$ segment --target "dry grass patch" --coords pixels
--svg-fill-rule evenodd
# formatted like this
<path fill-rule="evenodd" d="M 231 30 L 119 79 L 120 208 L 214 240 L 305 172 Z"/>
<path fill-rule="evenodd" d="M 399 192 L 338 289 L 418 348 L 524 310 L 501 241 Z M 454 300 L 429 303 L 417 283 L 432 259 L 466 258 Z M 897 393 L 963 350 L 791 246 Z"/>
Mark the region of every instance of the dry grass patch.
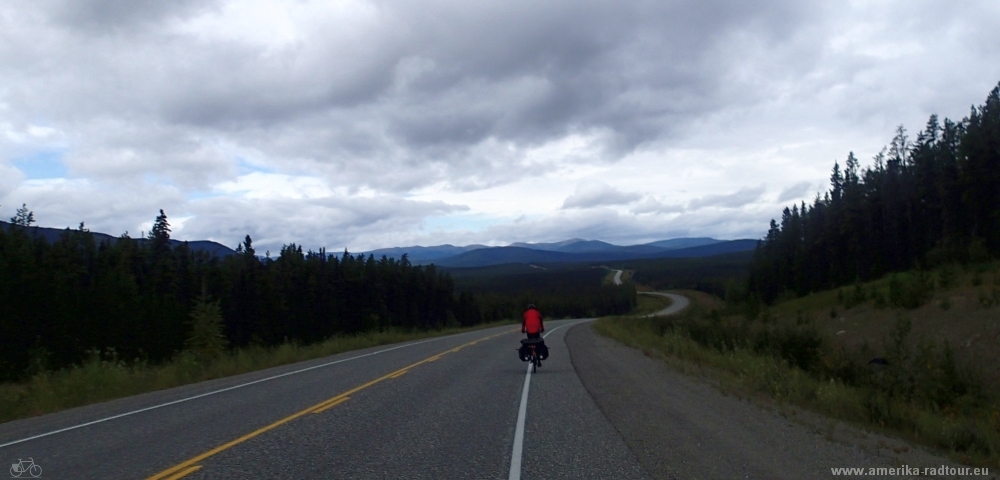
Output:
<path fill-rule="evenodd" d="M 891 433 L 936 448 L 965 463 L 1000 467 L 1000 399 L 992 379 L 1000 360 L 994 339 L 992 348 L 975 349 L 977 335 L 988 336 L 996 332 L 999 307 L 956 301 L 946 310 L 933 300 L 969 294 L 981 285 L 970 285 L 974 271 L 969 271 L 966 284 L 960 274 L 949 288 L 938 288 L 917 308 L 909 309 L 873 304 L 878 298 L 855 302 L 848 309 L 845 294 L 834 290 L 784 302 L 750 317 L 734 308 L 727 309 L 720 300 L 699 292 L 682 292 L 692 299 L 692 307 L 679 316 L 651 319 L 612 317 L 600 319 L 594 326 L 598 332 L 649 353 L 655 352 L 686 372 L 697 371 L 716 379 L 723 390 L 739 395 L 763 394 L 783 404 L 797 405 L 868 428 Z M 860 286 L 888 296 L 891 278 Z M 983 369 L 975 364 L 985 359 L 993 363 Z M 897 300 L 902 281 L 895 279 Z M 876 356 L 888 364 L 869 363 Z"/>

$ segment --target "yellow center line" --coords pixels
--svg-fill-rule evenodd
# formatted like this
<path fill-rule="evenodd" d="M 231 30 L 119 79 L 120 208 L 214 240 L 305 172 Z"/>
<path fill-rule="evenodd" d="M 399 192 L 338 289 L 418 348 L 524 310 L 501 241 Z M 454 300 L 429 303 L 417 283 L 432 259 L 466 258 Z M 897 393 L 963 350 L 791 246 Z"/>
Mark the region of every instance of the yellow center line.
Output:
<path fill-rule="evenodd" d="M 344 395 L 340 395 L 329 399 L 313 407 L 313 411 L 315 412 L 320 409 L 324 409 L 329 405 L 333 403 L 339 404 L 343 400 L 350 398 Z"/>
<path fill-rule="evenodd" d="M 195 464 L 246 441 L 311 412 L 315 414 L 344 402 L 353 394 L 385 380 L 397 377 L 404 374 L 409 370 L 420 365 L 435 361 L 452 350 L 448 350 L 373 380 L 305 409 L 203 453 L 167 469 L 148 478 L 148 480 L 173 480 L 178 479 L 201 468 Z M 459 348 L 474 345 L 479 342 L 505 334 L 517 331 L 518 330 L 510 330 L 479 339 L 475 341 L 464 344 Z"/>
<path fill-rule="evenodd" d="M 164 480 L 176 480 L 201 469 L 201 466 L 191 466 L 171 476 L 165 478 Z"/>
<path fill-rule="evenodd" d="M 311 413 L 318 414 L 342 403 L 350 399 L 350 397 L 341 397 L 328 403 L 322 407 L 314 409 Z"/>
<path fill-rule="evenodd" d="M 407 371 L 403 371 L 392 375 L 393 376 L 389 377 L 394 379 L 399 377 L 407 373 Z"/>

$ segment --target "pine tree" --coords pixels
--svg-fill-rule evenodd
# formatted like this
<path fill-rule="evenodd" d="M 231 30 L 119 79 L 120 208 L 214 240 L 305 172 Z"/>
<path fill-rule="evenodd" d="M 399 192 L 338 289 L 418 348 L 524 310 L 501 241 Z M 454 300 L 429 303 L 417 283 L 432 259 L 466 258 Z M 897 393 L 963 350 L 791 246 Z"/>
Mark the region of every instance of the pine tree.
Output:
<path fill-rule="evenodd" d="M 15 225 L 26 227 L 30 227 L 35 221 L 34 215 L 32 211 L 29 211 L 25 204 L 22 205 L 16 212 L 15 216 L 10 218 L 10 222 Z"/>
<path fill-rule="evenodd" d="M 170 226 L 167 220 L 167 217 L 161 208 L 155 220 L 152 228 L 148 235 L 148 239 L 152 242 L 154 252 L 160 252 L 169 248 L 170 233 L 171 231 Z"/>
<path fill-rule="evenodd" d="M 203 292 L 196 301 L 191 312 L 189 324 L 190 330 L 185 342 L 185 349 L 194 355 L 197 360 L 202 362 L 210 360 L 222 354 L 227 346 L 227 341 L 224 332 L 222 311 L 218 301 L 210 301 L 207 295 Z"/>

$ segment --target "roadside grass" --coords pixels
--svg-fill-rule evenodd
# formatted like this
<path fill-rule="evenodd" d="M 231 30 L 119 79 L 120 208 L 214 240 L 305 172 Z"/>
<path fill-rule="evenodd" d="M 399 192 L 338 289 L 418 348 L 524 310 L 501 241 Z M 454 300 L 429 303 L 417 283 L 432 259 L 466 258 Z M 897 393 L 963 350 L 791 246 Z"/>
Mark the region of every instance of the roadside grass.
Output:
<path fill-rule="evenodd" d="M 608 267 L 600 267 L 608 270 L 608 272 L 602 279 L 602 285 L 614 285 L 614 277 L 616 273 L 615 269 L 611 269 Z"/>
<path fill-rule="evenodd" d="M 1000 468 L 1000 395 L 982 367 L 983 356 L 970 356 L 964 343 L 957 352 L 947 340 L 953 332 L 933 332 L 939 321 L 949 325 L 971 323 L 985 335 L 1000 327 L 1000 308 L 979 302 L 960 313 L 940 307 L 940 299 L 969 294 L 970 289 L 982 291 L 984 280 L 973 286 L 972 275 L 991 271 L 989 266 L 970 269 L 965 276 L 956 274 L 932 295 L 927 295 L 923 305 L 910 309 L 885 305 L 876 308 L 871 298 L 845 308 L 845 295 L 833 290 L 782 302 L 750 319 L 736 308 L 699 292 L 680 292 L 692 299 L 692 306 L 679 315 L 664 318 L 604 317 L 593 324 L 597 332 L 662 359 L 683 372 L 714 377 L 724 392 L 739 395 L 764 395 L 780 403 L 800 406 L 850 423 L 905 438 L 948 453 L 959 462 Z M 860 286 L 870 292 L 882 289 L 887 296 L 891 282 L 904 283 L 919 275 L 934 275 L 938 272 L 912 272 L 905 278 L 888 278 Z M 849 339 L 842 331 L 851 320 L 857 320 L 857 334 Z M 863 317 L 867 328 L 861 328 L 862 319 L 843 318 L 845 309 Z M 992 356 L 985 360 L 995 365 L 1000 354 L 992 341 Z M 882 359 L 889 364 L 869 363 L 873 357 Z M 971 320 L 968 313 L 984 313 Z M 914 336 L 919 322 L 923 332 Z"/>
<path fill-rule="evenodd" d="M 412 331 L 396 329 L 352 335 L 334 336 L 323 342 L 309 345 L 301 345 L 289 342 L 273 347 L 251 346 L 230 350 L 212 360 L 199 361 L 190 352 L 181 352 L 168 362 L 156 365 L 121 361 L 113 351 L 91 353 L 90 358 L 80 365 L 52 372 L 47 371 L 36 374 L 26 382 L 0 384 L 0 423 L 55 412 L 66 409 L 169 388 L 320 358 L 355 350 L 512 324 L 511 320 L 461 328 L 456 327 L 430 331 Z"/>
<path fill-rule="evenodd" d="M 616 274 L 617 270 L 606 266 L 602 266 L 593 268 L 600 268 L 607 269 L 608 273 L 604 276 L 602 280 L 602 284 L 607 285 L 614 285 L 614 278 Z M 626 283 L 631 276 L 635 272 L 628 270 L 622 270 L 622 275 L 620 279 L 623 284 Z"/>

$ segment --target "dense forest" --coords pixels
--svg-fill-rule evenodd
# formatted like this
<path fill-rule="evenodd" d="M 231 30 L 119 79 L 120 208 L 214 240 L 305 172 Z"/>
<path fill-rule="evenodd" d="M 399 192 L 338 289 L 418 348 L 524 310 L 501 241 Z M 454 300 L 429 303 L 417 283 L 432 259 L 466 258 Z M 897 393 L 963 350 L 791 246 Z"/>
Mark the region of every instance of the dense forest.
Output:
<path fill-rule="evenodd" d="M 339 257 L 320 252 L 305 252 L 295 244 L 284 246 L 277 258 L 258 258 L 248 235 L 235 254 L 222 259 L 191 250 L 185 243 L 173 249 L 169 243 L 169 223 L 161 210 L 147 242 L 140 242 L 124 236 L 116 241 L 97 244 L 87 229 L 66 230 L 59 241 L 51 243 L 31 235 L 28 226 L 33 220 L 21 209 L 13 227 L 0 230 L 0 332 L 0 380 L 15 380 L 34 368 L 55 369 L 83 360 L 89 350 L 113 350 L 121 358 L 161 362 L 183 349 L 192 329 L 191 314 L 200 301 L 202 312 L 216 310 L 222 315 L 221 329 L 227 344 L 238 346 L 254 343 L 273 345 L 289 340 L 307 343 L 318 341 L 337 333 L 351 333 L 387 327 L 436 328 L 449 324 L 471 324 L 481 320 L 476 306 L 454 299 L 452 280 L 432 267 L 412 266 L 405 260 L 366 258 L 345 253 Z"/>
<path fill-rule="evenodd" d="M 728 287 L 735 282 L 745 282 L 749 265 L 753 256 L 754 251 L 746 251 L 693 258 L 663 258 L 609 262 L 612 268 L 635 271 L 630 281 L 650 287 L 655 290 L 684 289 L 697 290 L 723 297 Z"/>
<path fill-rule="evenodd" d="M 843 170 L 837 162 L 832 169 L 830 190 L 809 205 L 804 203 L 784 209 L 780 223 L 772 220 L 767 234 L 756 250 L 748 283 L 749 291 L 768 304 L 783 295 L 798 295 L 880 277 L 886 273 L 948 262 L 982 261 L 1000 253 L 1000 89 L 999 85 L 990 92 L 984 105 L 973 108 L 969 116 L 958 122 L 931 116 L 923 131 L 911 142 L 901 126 L 889 146 L 875 157 L 871 166 L 862 169 L 853 153 L 848 155 Z"/>
<path fill-rule="evenodd" d="M 171 246 L 169 221 L 161 210 L 147 239 L 133 239 L 125 235 L 113 241 L 99 241 L 81 224 L 77 230 L 65 229 L 58 241 L 50 242 L 33 232 L 34 215 L 23 205 L 7 227 L 0 227 L 0 381 L 16 381 L 39 371 L 54 370 L 78 363 L 94 351 L 111 352 L 119 358 L 156 363 L 193 348 L 257 345 L 271 346 L 290 341 L 308 344 L 339 334 L 350 334 L 387 328 L 436 329 L 448 326 L 470 326 L 486 321 L 518 317 L 528 301 L 537 303 L 549 317 L 576 316 L 627 312 L 635 303 L 635 289 L 601 287 L 599 270 L 595 276 L 533 279 L 512 278 L 470 285 L 458 294 L 451 276 L 433 266 L 416 266 L 403 259 L 327 254 L 324 250 L 303 252 L 301 245 L 285 245 L 276 257 L 258 256 L 248 235 L 233 255 L 220 257 L 192 249 L 185 243 Z M 518 286 L 512 290 L 504 285 L 514 281 Z"/>
<path fill-rule="evenodd" d="M 533 303 L 537 305 L 545 318 L 579 318 L 628 313 L 637 303 L 635 286 L 630 284 L 616 286 L 602 283 L 603 278 L 608 274 L 608 270 L 581 264 L 548 264 L 544 267 L 530 268 L 528 272 L 518 271 L 508 266 L 453 269 L 456 289 L 471 297 L 471 302 L 478 306 L 484 319 L 490 321 L 505 318 L 518 318 L 528 304 Z"/>

